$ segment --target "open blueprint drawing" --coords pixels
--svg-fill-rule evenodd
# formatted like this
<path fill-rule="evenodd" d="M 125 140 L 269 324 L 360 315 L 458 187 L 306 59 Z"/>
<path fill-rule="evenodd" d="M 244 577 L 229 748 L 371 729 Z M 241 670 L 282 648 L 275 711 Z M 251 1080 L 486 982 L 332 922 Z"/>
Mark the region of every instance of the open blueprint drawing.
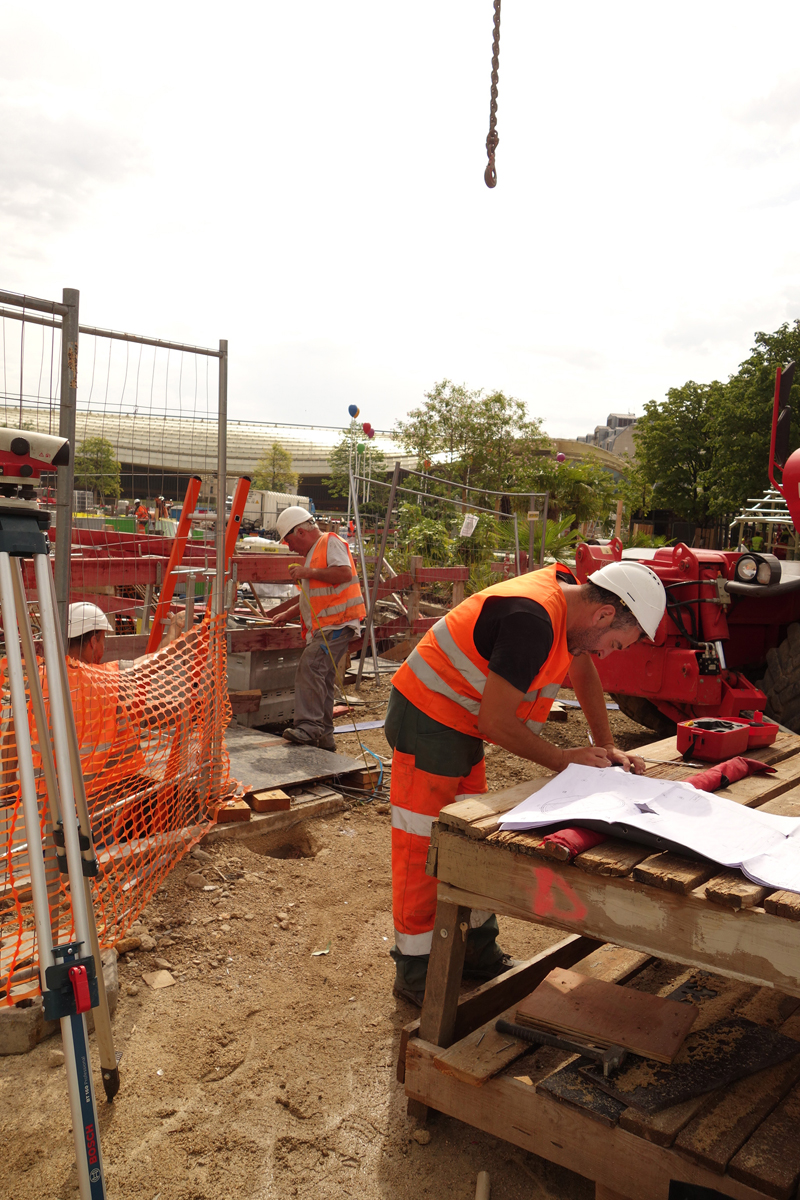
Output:
<path fill-rule="evenodd" d="M 648 845 L 656 837 L 727 867 L 738 868 L 755 883 L 772 888 L 800 892 L 800 817 L 779 816 L 750 809 L 729 799 L 698 790 L 686 783 L 651 779 L 614 768 L 601 769 L 573 764 L 505 815 L 500 829 L 517 831 L 545 827 L 589 824 L 596 829 L 608 826 L 609 836 L 628 836 L 636 840 L 636 830 L 646 834 Z"/>

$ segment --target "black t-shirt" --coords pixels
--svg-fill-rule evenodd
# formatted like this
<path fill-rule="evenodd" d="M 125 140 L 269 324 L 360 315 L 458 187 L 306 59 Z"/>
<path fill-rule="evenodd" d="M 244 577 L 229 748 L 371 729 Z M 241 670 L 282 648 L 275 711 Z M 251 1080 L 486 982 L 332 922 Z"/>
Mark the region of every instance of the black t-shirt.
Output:
<path fill-rule="evenodd" d="M 502 597 L 494 596 L 485 601 L 473 632 L 474 645 L 479 654 L 489 662 L 489 670 L 505 680 L 518 690 L 525 693 L 545 662 L 552 648 L 554 635 L 550 617 L 543 605 L 524 597 Z M 570 572 L 559 570 L 557 575 L 560 582 L 574 584 L 578 582 Z"/>

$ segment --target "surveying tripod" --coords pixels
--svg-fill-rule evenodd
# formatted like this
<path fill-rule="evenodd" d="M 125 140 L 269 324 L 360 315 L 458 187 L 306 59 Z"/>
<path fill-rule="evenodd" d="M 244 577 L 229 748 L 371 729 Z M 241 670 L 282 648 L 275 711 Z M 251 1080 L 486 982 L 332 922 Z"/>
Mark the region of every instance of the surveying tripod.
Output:
<path fill-rule="evenodd" d="M 0 499 L 0 593 L 11 698 L 45 1019 L 60 1019 L 81 1200 L 105 1200 L 105 1189 L 85 1013 L 94 1008 L 104 1085 L 109 1101 L 120 1087 L 117 1060 L 114 1050 L 89 883 L 98 870 L 94 853 L 61 637 L 46 534 L 51 518 L 33 503 L 15 499 Z M 25 682 L 26 676 L 48 802 L 50 826 L 60 873 L 68 878 L 75 941 L 55 945 L 51 922 Z M 20 558 L 33 558 L 49 709 L 48 721 L 24 589 Z"/>

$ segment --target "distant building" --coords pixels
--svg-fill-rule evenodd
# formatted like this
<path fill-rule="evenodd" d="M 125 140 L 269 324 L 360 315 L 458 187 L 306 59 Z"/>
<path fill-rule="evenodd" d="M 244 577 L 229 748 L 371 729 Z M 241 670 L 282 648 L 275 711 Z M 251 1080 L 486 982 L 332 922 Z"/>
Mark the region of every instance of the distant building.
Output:
<path fill-rule="evenodd" d="M 633 454 L 632 435 L 628 432 L 635 426 L 637 418 L 633 413 L 610 413 L 607 418 L 606 424 L 596 426 L 593 433 L 577 438 L 577 441 L 593 445 L 601 449 L 614 454 L 624 453 Z"/>

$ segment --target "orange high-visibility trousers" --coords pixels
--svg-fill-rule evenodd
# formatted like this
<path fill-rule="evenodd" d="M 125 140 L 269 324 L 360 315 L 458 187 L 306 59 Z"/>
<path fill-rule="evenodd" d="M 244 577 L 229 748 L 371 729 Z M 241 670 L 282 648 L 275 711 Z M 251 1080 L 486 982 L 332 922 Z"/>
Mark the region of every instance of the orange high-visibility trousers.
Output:
<path fill-rule="evenodd" d="M 436 910 L 437 880 L 425 872 L 432 825 L 442 808 L 465 795 L 486 793 L 487 787 L 483 757 L 464 777 L 445 776 L 420 769 L 413 755 L 394 750 L 391 781 L 393 914 L 397 949 L 403 955 L 425 955 L 430 953 Z"/>

